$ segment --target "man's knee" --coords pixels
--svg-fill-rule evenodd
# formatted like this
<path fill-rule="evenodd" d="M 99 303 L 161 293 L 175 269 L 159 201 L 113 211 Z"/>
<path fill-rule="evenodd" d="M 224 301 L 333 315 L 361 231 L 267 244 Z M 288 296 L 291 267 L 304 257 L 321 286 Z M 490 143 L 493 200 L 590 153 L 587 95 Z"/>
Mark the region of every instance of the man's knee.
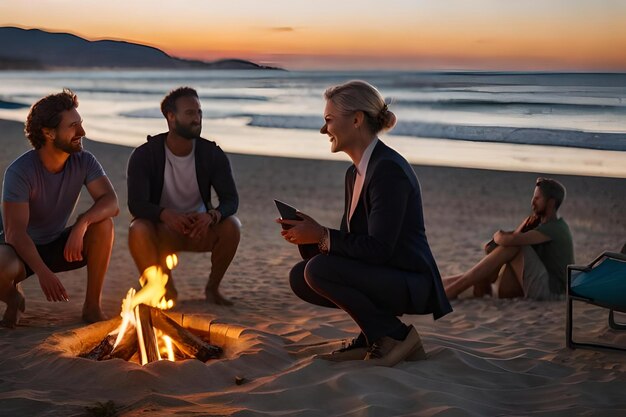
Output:
<path fill-rule="evenodd" d="M 504 263 L 508 263 L 515 258 L 521 255 L 523 251 L 523 246 L 497 246 L 491 253 L 485 257 L 495 257 L 504 261 Z"/>
<path fill-rule="evenodd" d="M 149 236 L 152 236 L 156 234 L 156 227 L 154 223 L 150 220 L 137 218 L 132 221 L 129 227 L 129 240 L 138 239 L 144 239 Z"/>
<path fill-rule="evenodd" d="M 99 222 L 90 224 L 88 228 L 87 233 L 95 233 L 97 237 L 100 237 L 113 235 L 114 231 L 114 226 L 113 219 L 109 217 L 104 219 Z"/>
<path fill-rule="evenodd" d="M 14 249 L 8 245 L 0 245 L 0 279 L 3 283 L 18 282 L 24 279 L 25 275 L 25 268 L 24 264 L 17 255 Z"/>
<path fill-rule="evenodd" d="M 217 231 L 219 239 L 225 237 L 238 243 L 240 239 L 241 223 L 237 217 L 233 215 L 228 217 L 224 219 L 218 224 Z"/>

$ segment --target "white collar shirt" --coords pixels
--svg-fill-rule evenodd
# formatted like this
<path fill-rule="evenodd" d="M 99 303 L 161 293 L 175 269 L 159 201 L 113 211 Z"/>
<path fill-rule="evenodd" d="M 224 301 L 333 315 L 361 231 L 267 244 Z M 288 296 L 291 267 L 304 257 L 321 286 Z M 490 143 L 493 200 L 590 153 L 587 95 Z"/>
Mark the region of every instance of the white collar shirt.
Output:
<path fill-rule="evenodd" d="M 372 154 L 375 147 L 378 142 L 378 138 L 375 138 L 368 146 L 365 150 L 359 163 L 356 167 L 356 175 L 347 223 L 349 232 L 350 229 L 350 221 L 357 206 L 364 183 L 368 165 Z"/>

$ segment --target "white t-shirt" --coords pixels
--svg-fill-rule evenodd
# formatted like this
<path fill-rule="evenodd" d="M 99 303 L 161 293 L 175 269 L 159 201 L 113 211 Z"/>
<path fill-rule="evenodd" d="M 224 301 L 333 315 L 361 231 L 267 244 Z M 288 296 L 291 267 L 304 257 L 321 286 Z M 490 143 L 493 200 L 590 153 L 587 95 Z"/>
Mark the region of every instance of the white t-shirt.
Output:
<path fill-rule="evenodd" d="M 193 146 L 192 150 L 188 155 L 182 156 L 175 156 L 165 144 L 165 154 L 166 158 L 164 176 L 164 183 L 159 206 L 183 213 L 192 212 L 203 212 L 206 210 L 202 200 L 196 176 L 195 157 L 195 139 L 193 139 Z"/>

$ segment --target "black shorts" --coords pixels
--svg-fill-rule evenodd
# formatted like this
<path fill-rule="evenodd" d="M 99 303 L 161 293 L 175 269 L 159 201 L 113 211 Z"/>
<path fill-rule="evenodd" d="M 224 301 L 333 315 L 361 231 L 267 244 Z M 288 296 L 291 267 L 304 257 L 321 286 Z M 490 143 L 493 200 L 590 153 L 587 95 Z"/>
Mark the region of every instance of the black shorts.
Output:
<path fill-rule="evenodd" d="M 88 263 L 83 252 L 83 260 L 79 261 L 69 262 L 64 258 L 64 249 L 72 228 L 67 226 L 58 238 L 51 242 L 43 245 L 36 245 L 37 250 L 44 263 L 53 272 L 61 272 L 82 268 Z M 26 273 L 26 278 L 34 274 L 33 270 L 29 266 L 15 251 L 17 255 L 24 264 Z M 15 248 L 10 244 L 4 241 L 5 238 L 4 233 L 0 233 L 0 244 L 4 244 L 10 246 L 15 250 Z"/>

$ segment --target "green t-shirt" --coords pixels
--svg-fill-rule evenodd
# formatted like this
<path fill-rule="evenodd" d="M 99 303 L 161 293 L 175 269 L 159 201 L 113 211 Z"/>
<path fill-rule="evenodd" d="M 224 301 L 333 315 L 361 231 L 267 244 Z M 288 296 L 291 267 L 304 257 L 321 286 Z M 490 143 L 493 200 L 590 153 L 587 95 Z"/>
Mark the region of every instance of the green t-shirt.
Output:
<path fill-rule="evenodd" d="M 546 242 L 532 246 L 545 267 L 549 275 L 549 283 L 550 291 L 555 294 L 564 294 L 567 278 L 567 265 L 574 264 L 574 252 L 571 232 L 566 222 L 561 218 L 538 225 L 535 230 L 552 239 Z"/>

